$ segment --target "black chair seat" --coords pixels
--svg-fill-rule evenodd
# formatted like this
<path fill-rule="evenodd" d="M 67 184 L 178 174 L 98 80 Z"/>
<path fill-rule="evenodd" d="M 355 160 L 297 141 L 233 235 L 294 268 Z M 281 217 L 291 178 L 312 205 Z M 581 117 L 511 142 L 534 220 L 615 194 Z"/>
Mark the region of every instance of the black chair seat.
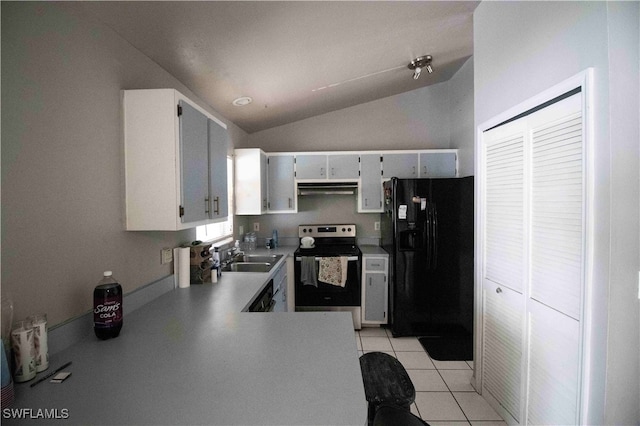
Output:
<path fill-rule="evenodd" d="M 365 396 L 368 403 L 368 416 L 369 424 L 372 424 L 374 418 L 378 407 L 385 404 L 390 404 L 403 409 L 408 412 L 410 411 L 410 405 L 415 401 L 415 388 L 402 364 L 394 357 L 381 352 L 372 352 L 363 355 L 359 358 L 364 384 Z"/>

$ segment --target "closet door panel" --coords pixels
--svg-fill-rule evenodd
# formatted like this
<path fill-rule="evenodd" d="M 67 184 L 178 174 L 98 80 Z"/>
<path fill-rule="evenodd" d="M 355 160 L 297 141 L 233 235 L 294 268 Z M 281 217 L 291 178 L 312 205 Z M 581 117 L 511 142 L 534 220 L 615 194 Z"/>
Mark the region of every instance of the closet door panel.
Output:
<path fill-rule="evenodd" d="M 579 320 L 583 285 L 584 209 L 582 116 L 580 110 L 580 95 L 576 95 L 530 117 L 532 126 L 531 135 L 531 268 L 530 297 Z M 555 109 L 557 113 L 546 117 Z"/>
<path fill-rule="evenodd" d="M 502 287 L 486 280 L 483 286 L 483 327 L 484 331 L 483 362 L 483 386 L 516 421 L 520 422 L 521 416 L 521 406 L 523 359 L 522 355 L 524 322 L 524 296 L 507 288 Z"/>
<path fill-rule="evenodd" d="M 580 357 L 580 327 L 579 322 L 572 318 L 537 302 L 533 301 L 529 304 L 528 321 L 529 360 L 528 368 L 527 423 L 533 425 L 545 425 L 549 424 L 564 425 L 578 424 L 578 404 Z"/>
<path fill-rule="evenodd" d="M 486 167 L 485 218 L 485 259 L 484 278 L 512 289 L 520 293 L 523 293 L 524 247 L 524 131 L 519 122 L 486 135 L 487 143 L 485 150 Z"/>

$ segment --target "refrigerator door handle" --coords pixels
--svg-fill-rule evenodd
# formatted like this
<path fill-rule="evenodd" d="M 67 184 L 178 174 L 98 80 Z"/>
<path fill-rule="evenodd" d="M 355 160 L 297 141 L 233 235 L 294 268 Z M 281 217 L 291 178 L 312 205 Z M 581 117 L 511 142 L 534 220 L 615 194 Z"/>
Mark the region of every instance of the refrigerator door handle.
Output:
<path fill-rule="evenodd" d="M 437 209 L 434 204 L 432 208 L 432 216 L 433 230 L 432 235 L 433 259 L 432 264 L 433 262 L 433 269 L 437 268 L 438 247 L 438 243 L 437 239 L 438 235 L 438 228 Z"/>
<path fill-rule="evenodd" d="M 431 262 L 432 250 L 431 243 L 432 239 L 431 232 L 431 218 L 429 212 L 429 208 L 425 212 L 425 221 L 423 233 L 424 234 L 425 250 L 426 266 L 427 270 L 431 269 Z"/>

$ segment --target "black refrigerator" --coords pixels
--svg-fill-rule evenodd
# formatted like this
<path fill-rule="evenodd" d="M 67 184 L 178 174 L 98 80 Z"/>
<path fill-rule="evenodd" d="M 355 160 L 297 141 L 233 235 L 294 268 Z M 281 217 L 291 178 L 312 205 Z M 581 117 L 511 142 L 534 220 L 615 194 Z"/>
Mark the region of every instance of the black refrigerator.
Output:
<path fill-rule="evenodd" d="M 405 179 L 393 178 L 384 184 L 384 212 L 381 219 L 381 245 L 390 255 L 390 282 L 389 291 L 390 327 L 394 336 L 425 336 L 432 337 L 453 336 L 464 339 L 466 347 L 470 347 L 473 333 L 474 287 L 473 281 L 474 259 L 474 191 L 473 176 L 463 178 Z"/>

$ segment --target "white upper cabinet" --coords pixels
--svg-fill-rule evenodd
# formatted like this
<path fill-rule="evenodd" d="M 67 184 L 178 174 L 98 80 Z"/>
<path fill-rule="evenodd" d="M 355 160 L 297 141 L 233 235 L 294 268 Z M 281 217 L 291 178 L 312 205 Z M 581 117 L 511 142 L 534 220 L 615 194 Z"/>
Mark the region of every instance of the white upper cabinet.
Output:
<path fill-rule="evenodd" d="M 420 163 L 420 178 L 448 178 L 457 177 L 457 152 L 429 152 L 427 153 L 421 153 L 419 157 Z"/>
<path fill-rule="evenodd" d="M 328 171 L 329 169 L 328 178 L 331 179 L 347 179 L 351 180 L 358 179 L 360 167 L 359 160 L 360 156 L 357 154 L 341 154 L 337 155 L 328 155 Z"/>
<path fill-rule="evenodd" d="M 381 165 L 380 154 L 363 154 L 360 159 L 361 164 L 360 189 L 358 192 L 358 211 L 361 213 L 367 213 L 382 212 L 382 193 L 383 189 L 382 184 Z"/>
<path fill-rule="evenodd" d="M 250 148 L 252 149 L 235 149 L 235 213 L 238 215 L 259 215 L 266 212 L 268 203 L 267 196 L 267 155 L 260 149 Z"/>
<path fill-rule="evenodd" d="M 146 90 L 127 90 L 122 92 L 126 188 L 126 230 L 178 230 L 190 228 L 226 218 L 226 215 L 212 216 L 211 172 L 213 167 L 210 160 L 220 155 L 226 156 L 226 126 L 178 92 L 172 89 L 150 89 Z M 226 192 L 221 192 L 217 195 L 219 206 L 227 205 Z M 210 121 L 219 127 L 211 140 L 209 128 Z M 225 177 L 215 178 L 217 184 L 226 186 L 226 171 Z"/>
<path fill-rule="evenodd" d="M 294 175 L 294 155 L 269 155 L 268 160 L 268 209 L 270 213 L 280 212 L 281 213 L 291 213 L 297 211 L 297 204 L 296 187 Z"/>
<path fill-rule="evenodd" d="M 181 201 L 180 205 L 183 213 L 180 221 L 187 223 L 206 220 L 208 215 L 208 204 L 209 188 L 208 169 L 209 165 L 208 158 L 208 118 L 184 100 L 179 100 L 179 109 L 180 149 L 181 171 Z"/>
<path fill-rule="evenodd" d="M 357 212 L 362 213 L 382 213 L 383 192 L 382 181 L 391 177 L 406 178 L 431 177 L 457 177 L 457 150 L 373 151 L 314 152 L 293 152 L 266 154 L 257 148 L 235 150 L 236 173 L 236 215 L 257 215 L 265 213 L 297 213 L 298 183 L 351 182 L 358 184 L 357 199 Z M 267 156 L 269 165 L 264 165 Z"/>
<path fill-rule="evenodd" d="M 296 179 L 327 179 L 327 155 L 296 155 L 295 159 L 296 165 Z"/>
<path fill-rule="evenodd" d="M 228 216 L 228 194 L 227 171 L 227 155 L 229 143 L 229 135 L 225 128 L 213 120 L 208 119 L 209 145 L 209 217 L 215 221 L 226 220 Z"/>
<path fill-rule="evenodd" d="M 386 153 L 382 155 L 383 159 L 382 165 L 383 169 L 383 177 L 389 179 L 393 177 L 402 178 L 418 178 L 419 158 L 418 153 L 414 152 L 408 153 Z"/>

